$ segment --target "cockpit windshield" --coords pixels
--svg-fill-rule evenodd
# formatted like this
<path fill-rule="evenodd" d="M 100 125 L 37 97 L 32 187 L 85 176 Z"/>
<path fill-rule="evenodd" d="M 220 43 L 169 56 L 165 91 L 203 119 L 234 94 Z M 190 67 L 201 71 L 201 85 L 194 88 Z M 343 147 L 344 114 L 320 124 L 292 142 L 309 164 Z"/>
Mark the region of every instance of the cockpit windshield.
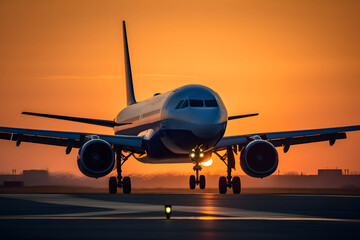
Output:
<path fill-rule="evenodd" d="M 188 99 L 183 100 L 185 99 L 181 100 L 180 100 L 176 106 L 175 109 L 185 108 L 189 106 L 192 107 L 208 107 L 206 108 L 220 107 L 215 99 L 206 100 L 192 99 L 188 100 Z"/>
<path fill-rule="evenodd" d="M 181 108 L 185 108 L 188 107 L 188 100 L 184 100 L 183 105 L 182 103 Z"/>
<path fill-rule="evenodd" d="M 203 107 L 204 105 L 204 104 L 203 100 L 194 100 L 190 99 L 190 106 L 193 107 Z"/>
<path fill-rule="evenodd" d="M 204 100 L 206 108 L 207 107 L 218 107 L 218 104 L 216 100 Z"/>
<path fill-rule="evenodd" d="M 177 104 L 176 109 L 179 109 L 183 103 L 185 101 L 183 100 L 182 100 Z"/>

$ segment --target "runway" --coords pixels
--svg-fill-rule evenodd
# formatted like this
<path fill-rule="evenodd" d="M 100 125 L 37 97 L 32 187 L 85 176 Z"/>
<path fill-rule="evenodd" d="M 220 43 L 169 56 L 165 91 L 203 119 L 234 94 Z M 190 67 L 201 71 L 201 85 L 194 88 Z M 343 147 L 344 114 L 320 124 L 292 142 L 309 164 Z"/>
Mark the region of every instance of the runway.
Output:
<path fill-rule="evenodd" d="M 88 194 L 0 194 L 0 235 L 2 239 L 150 239 L 228 239 L 232 238 L 273 239 L 340 239 L 360 239 L 360 195 L 317 195 L 295 194 L 255 194 L 233 195 L 205 194 L 134 194 L 130 195 Z M 170 221 L 165 218 L 164 204 L 172 204 L 172 213 Z"/>

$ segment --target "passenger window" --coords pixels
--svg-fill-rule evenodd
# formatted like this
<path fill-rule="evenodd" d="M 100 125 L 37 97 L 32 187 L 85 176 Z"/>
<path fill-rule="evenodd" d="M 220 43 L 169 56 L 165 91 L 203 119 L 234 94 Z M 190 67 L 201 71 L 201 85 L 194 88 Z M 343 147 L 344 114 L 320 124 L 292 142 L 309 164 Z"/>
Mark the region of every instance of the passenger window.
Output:
<path fill-rule="evenodd" d="M 218 102 L 217 104 L 216 100 L 205 100 L 205 106 L 208 107 L 218 107 Z"/>
<path fill-rule="evenodd" d="M 188 100 L 184 100 L 183 104 L 182 104 L 181 108 L 185 108 L 188 107 Z"/>
<path fill-rule="evenodd" d="M 193 107 L 203 107 L 204 105 L 204 104 L 203 100 L 190 100 L 190 106 Z"/>
<path fill-rule="evenodd" d="M 177 105 L 175 109 L 179 109 L 184 101 L 185 100 L 181 100 Z"/>

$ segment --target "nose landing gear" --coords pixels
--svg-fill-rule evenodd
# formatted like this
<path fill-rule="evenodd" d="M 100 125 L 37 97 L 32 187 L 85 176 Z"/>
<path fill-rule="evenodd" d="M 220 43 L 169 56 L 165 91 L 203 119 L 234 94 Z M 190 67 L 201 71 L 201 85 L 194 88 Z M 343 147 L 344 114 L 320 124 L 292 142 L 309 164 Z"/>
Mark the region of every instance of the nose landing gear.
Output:
<path fill-rule="evenodd" d="M 201 174 L 199 179 L 199 171 L 203 170 L 202 169 L 202 167 L 198 164 L 200 163 L 196 163 L 196 164 L 193 169 L 196 171 L 196 176 L 192 175 L 190 176 L 189 183 L 190 189 L 195 189 L 196 185 L 199 185 L 200 189 L 205 189 L 206 183 L 205 176 Z"/>
<path fill-rule="evenodd" d="M 196 176 L 192 175 L 190 176 L 189 183 L 190 189 L 195 189 L 196 185 L 199 185 L 200 189 L 205 189 L 206 183 L 205 177 L 204 175 L 200 175 L 199 177 L 199 171 L 203 170 L 201 169 L 203 168 L 199 165 L 199 161 L 204 157 L 204 153 L 200 146 L 198 146 L 194 148 L 190 154 L 190 156 L 195 165 L 192 169 L 196 172 Z"/>
<path fill-rule="evenodd" d="M 128 194 L 132 193 L 131 192 L 131 181 L 130 177 L 122 177 L 122 170 L 121 168 L 124 163 L 133 155 L 133 153 L 127 154 L 129 155 L 124 155 L 121 149 L 120 149 L 116 151 L 116 163 L 117 177 L 110 177 L 109 180 L 109 193 L 112 194 L 116 194 L 117 192 L 117 188 L 123 188 L 123 193 Z"/>
<path fill-rule="evenodd" d="M 226 152 L 222 157 L 218 152 L 214 152 L 224 163 L 227 167 L 227 176 L 225 177 L 223 176 L 219 178 L 219 193 L 222 194 L 226 194 L 227 190 L 227 188 L 232 188 L 234 194 L 240 194 L 241 190 L 241 182 L 239 177 L 232 177 L 231 173 L 233 168 L 235 168 L 235 160 L 232 146 L 228 146 Z"/>

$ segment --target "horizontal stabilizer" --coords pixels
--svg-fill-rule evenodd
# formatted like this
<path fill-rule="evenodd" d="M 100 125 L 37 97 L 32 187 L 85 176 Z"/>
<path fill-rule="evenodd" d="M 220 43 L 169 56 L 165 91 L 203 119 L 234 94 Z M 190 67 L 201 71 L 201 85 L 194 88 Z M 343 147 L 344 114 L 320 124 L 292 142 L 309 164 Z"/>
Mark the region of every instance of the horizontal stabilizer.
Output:
<path fill-rule="evenodd" d="M 87 118 L 83 118 L 66 116 L 57 115 L 47 114 L 38 113 L 28 112 L 22 112 L 22 114 L 36 116 L 50 118 L 64 120 L 76 122 L 86 123 L 89 124 L 102 126 L 109 127 L 113 127 L 123 125 L 129 124 L 127 123 L 116 123 L 115 121 L 107 120 L 91 119 Z"/>
<path fill-rule="evenodd" d="M 250 117 L 260 115 L 257 113 L 253 114 L 240 115 L 232 116 L 228 117 L 228 120 L 232 120 L 242 118 Z"/>

